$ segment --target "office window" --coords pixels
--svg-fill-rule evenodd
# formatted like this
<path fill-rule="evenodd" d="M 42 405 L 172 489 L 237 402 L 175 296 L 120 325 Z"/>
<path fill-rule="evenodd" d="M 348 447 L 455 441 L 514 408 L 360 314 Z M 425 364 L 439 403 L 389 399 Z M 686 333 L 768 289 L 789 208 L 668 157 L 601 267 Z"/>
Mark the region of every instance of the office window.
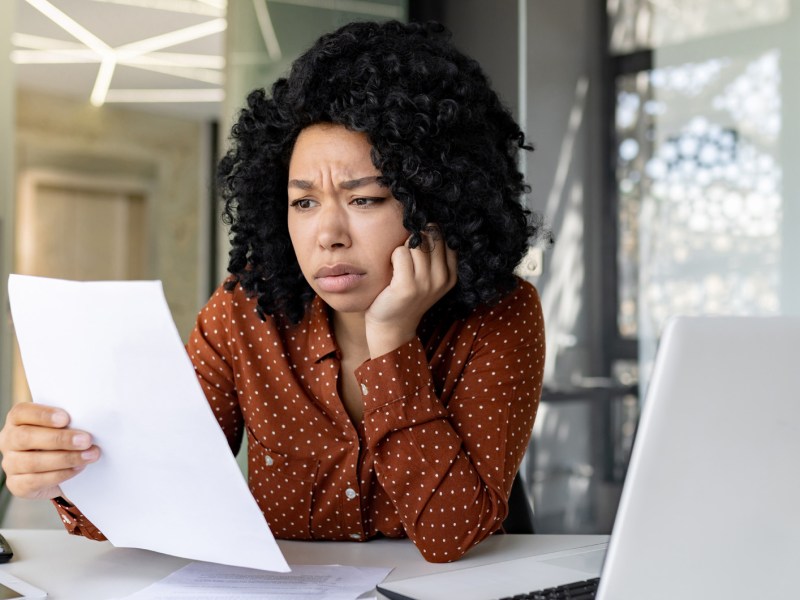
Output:
<path fill-rule="evenodd" d="M 608 0 L 607 6 L 610 22 L 609 39 L 611 53 L 622 54 L 644 49 L 650 49 L 679 44 L 690 40 L 709 37 L 781 22 L 787 20 L 791 7 L 791 0 L 666 0 L 662 1 L 648 0 Z"/>
<path fill-rule="evenodd" d="M 781 247 L 780 223 L 782 212 L 781 183 L 782 173 L 777 144 L 780 131 L 779 52 L 769 51 L 752 59 L 717 59 L 674 66 L 621 77 L 617 83 L 616 131 L 618 141 L 617 174 L 619 206 L 619 292 L 618 325 L 622 337 L 637 337 L 640 316 L 659 328 L 667 316 L 678 313 L 774 314 L 779 308 L 778 290 Z M 704 105 L 702 113 L 680 107 Z"/>
<path fill-rule="evenodd" d="M 616 333 L 621 339 L 638 342 L 638 366 L 644 390 L 660 333 L 668 317 L 678 314 L 770 315 L 796 311 L 796 279 L 789 267 L 788 232 L 797 230 L 797 217 L 790 214 L 789 194 L 785 170 L 788 133 L 797 123 L 787 123 L 786 97 L 799 85 L 791 68 L 790 50 L 798 45 L 789 28 L 789 0 L 777 0 L 760 4 L 705 1 L 682 10 L 682 3 L 619 2 L 609 1 L 610 51 L 649 44 L 652 49 L 646 68 L 616 71 L 614 81 L 613 135 L 617 240 L 616 263 Z M 664 22 L 688 23 L 693 17 L 697 22 L 672 35 L 662 29 Z M 632 18 L 633 6 L 639 4 L 646 26 Z M 669 7 L 681 8 L 680 15 L 673 14 Z M 766 14 L 763 4 L 769 4 L 774 10 Z"/>

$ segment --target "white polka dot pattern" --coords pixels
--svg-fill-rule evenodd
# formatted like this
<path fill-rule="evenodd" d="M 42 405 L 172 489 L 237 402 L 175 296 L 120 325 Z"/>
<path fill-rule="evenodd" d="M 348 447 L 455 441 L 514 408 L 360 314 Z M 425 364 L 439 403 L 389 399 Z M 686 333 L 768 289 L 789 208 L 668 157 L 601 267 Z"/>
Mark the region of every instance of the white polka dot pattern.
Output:
<path fill-rule="evenodd" d="M 324 303 L 316 297 L 300 324 L 284 327 L 272 319 L 260 321 L 253 301 L 238 287 L 231 293 L 219 288 L 199 315 L 187 348 L 206 396 L 234 452 L 247 434 L 250 488 L 276 537 L 294 539 L 367 540 L 377 535 L 410 537 L 428 561 L 452 561 L 502 526 L 511 485 L 529 441 L 539 400 L 544 364 L 544 328 L 538 294 L 530 284 L 520 280 L 518 288 L 492 308 L 479 308 L 466 319 L 436 323 L 424 319 L 418 338 L 390 353 L 363 363 L 354 371 L 363 394 L 364 420 L 354 426 L 338 393 L 340 358 Z M 74 520 L 81 513 L 74 508 L 68 512 Z"/>

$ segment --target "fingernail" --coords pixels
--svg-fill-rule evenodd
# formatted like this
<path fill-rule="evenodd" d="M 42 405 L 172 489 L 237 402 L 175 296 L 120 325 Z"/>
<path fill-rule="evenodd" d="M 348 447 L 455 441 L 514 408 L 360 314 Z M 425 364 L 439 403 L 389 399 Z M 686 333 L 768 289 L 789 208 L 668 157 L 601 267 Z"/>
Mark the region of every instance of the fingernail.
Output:
<path fill-rule="evenodd" d="M 441 239 L 441 231 L 438 225 L 434 224 L 427 224 L 423 230 L 425 233 L 435 240 Z"/>
<path fill-rule="evenodd" d="M 51 415 L 51 423 L 57 427 L 62 427 L 68 424 L 69 418 L 67 414 L 63 412 L 56 412 Z"/>
<path fill-rule="evenodd" d="M 90 450 L 88 450 L 81 452 L 81 458 L 88 461 L 90 460 L 94 460 L 98 457 L 98 453 L 95 448 Z"/>
<path fill-rule="evenodd" d="M 74 447 L 81 448 L 86 447 L 90 445 L 90 438 L 88 434 L 80 433 L 82 434 L 77 434 L 73 436 L 72 441 Z"/>

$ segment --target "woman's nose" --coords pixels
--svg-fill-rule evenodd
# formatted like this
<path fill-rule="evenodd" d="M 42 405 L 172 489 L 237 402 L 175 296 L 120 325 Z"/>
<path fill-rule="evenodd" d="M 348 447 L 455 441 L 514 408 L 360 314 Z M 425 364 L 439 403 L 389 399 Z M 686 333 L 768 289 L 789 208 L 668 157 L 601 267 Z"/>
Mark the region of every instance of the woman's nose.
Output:
<path fill-rule="evenodd" d="M 319 219 L 318 230 L 318 240 L 321 247 L 328 249 L 332 249 L 340 247 L 349 247 L 351 243 L 346 213 L 340 206 L 330 203 L 321 210 Z"/>

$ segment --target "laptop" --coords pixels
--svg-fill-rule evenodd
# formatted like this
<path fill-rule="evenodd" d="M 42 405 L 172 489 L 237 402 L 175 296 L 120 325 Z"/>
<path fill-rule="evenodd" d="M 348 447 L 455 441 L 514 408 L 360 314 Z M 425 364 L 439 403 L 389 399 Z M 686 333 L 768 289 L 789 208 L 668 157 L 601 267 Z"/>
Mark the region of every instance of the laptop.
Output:
<path fill-rule="evenodd" d="M 536 556 L 384 583 L 377 590 L 392 600 L 485 600 L 508 597 L 600 575 L 597 600 L 787 598 L 800 596 L 796 574 L 800 565 L 800 327 L 799 317 L 675 317 L 667 325 L 661 339 L 608 549 L 596 547 Z"/>

